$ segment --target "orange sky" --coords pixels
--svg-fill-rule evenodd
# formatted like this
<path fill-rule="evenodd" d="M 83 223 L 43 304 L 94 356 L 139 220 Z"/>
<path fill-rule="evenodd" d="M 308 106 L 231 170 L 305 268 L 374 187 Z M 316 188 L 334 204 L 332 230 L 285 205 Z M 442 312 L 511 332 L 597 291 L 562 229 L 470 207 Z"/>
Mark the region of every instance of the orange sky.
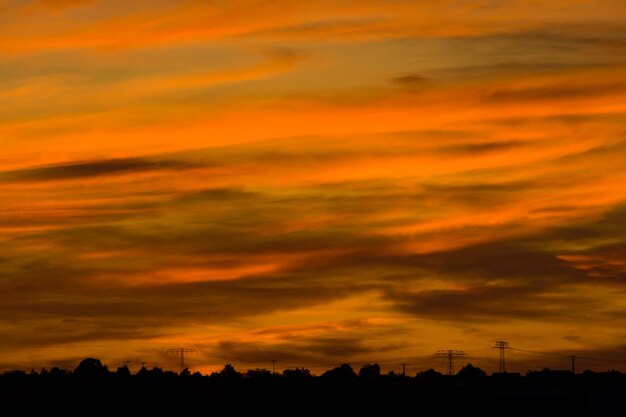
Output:
<path fill-rule="evenodd" d="M 358 1 L 32 0 L 0 0 L 0 293 L 0 369 L 74 365 L 85 356 L 97 356 L 114 368 L 125 360 L 143 361 L 171 369 L 178 363 L 164 353 L 169 347 L 197 347 L 199 355 L 190 359 L 192 368 L 207 372 L 229 362 L 242 369 L 270 366 L 269 359 L 279 359 L 279 368 L 308 365 L 315 373 L 334 364 L 379 362 L 388 371 L 410 362 L 409 372 L 443 365 L 431 355 L 437 349 L 464 349 L 474 363 L 492 372 L 497 366 L 497 352 L 489 348 L 500 338 L 521 349 L 606 358 L 617 362 L 580 361 L 581 368 L 624 368 L 621 355 L 626 347 L 626 105 L 626 4 L 621 0 Z M 566 360 L 511 351 L 510 369 L 569 366 Z"/>

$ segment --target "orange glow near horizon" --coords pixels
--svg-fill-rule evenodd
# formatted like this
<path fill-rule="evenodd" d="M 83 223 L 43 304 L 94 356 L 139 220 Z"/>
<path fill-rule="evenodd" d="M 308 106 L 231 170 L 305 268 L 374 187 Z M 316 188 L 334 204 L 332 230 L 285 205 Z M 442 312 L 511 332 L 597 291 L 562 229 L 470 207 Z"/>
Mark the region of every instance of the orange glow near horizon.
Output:
<path fill-rule="evenodd" d="M 233 0 L 210 2 L 195 0 L 0 0 L 0 291 L 4 296 L 0 308 L 1 369 L 75 366 L 82 357 L 95 356 L 112 366 L 130 359 L 173 369 L 177 360 L 166 355 L 167 348 L 189 346 L 201 352 L 189 360 L 193 370 L 213 371 L 230 362 L 240 369 L 269 367 L 269 358 L 278 358 L 280 367 L 307 366 L 316 373 L 337 363 L 380 363 L 386 372 L 410 361 L 412 373 L 441 365 L 430 356 L 438 349 L 464 349 L 473 363 L 491 372 L 498 366 L 491 344 L 502 339 L 522 349 L 615 359 L 625 340 L 626 250 L 626 36 L 626 3 L 619 0 L 473 2 Z M 567 367 L 556 360 L 511 352 L 511 368 Z M 603 369 L 607 362 L 581 364 L 582 368 Z"/>

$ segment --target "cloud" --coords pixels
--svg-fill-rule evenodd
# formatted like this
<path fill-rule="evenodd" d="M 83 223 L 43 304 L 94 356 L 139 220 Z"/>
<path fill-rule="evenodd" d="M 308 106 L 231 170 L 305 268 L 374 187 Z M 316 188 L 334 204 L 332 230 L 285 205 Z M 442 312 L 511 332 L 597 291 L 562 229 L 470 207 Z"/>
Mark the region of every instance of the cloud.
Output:
<path fill-rule="evenodd" d="M 3 150 L 0 160 L 0 282 L 0 337 L 11 342 L 2 354 L 18 364 L 62 358 L 66 351 L 103 355 L 103 359 L 144 356 L 163 361 L 165 347 L 191 345 L 205 347 L 204 365 L 243 357 L 252 362 L 281 354 L 300 364 L 327 364 L 339 356 L 385 360 L 429 354 L 448 345 L 470 350 L 514 332 L 549 349 L 599 349 L 624 335 L 624 205 L 626 198 L 623 66 L 623 2 L 545 2 L 531 9 L 523 2 L 490 2 L 486 8 L 463 2 L 222 1 L 111 1 L 97 2 L 3 2 L 0 80 Z M 369 320 L 379 328 L 355 325 Z"/>
<path fill-rule="evenodd" d="M 603 307 L 603 302 L 593 296 L 594 292 L 600 291 L 607 286 L 623 286 L 626 268 L 620 261 L 624 251 L 624 241 L 617 231 L 622 230 L 623 208 L 615 208 L 596 221 L 575 226 L 555 228 L 521 238 L 509 239 L 416 257 L 410 261 L 413 265 L 421 267 L 425 275 L 445 276 L 455 288 L 408 291 L 400 284 L 389 289 L 387 296 L 398 310 L 421 317 L 462 322 L 493 321 L 520 319 L 585 321 L 597 316 L 610 320 L 616 317 L 613 312 Z M 607 247 L 601 242 L 618 240 L 620 244 Z M 590 246 L 584 249 L 579 249 L 585 242 Z"/>
<path fill-rule="evenodd" d="M 279 364 L 280 368 L 293 367 L 317 367 L 326 365 L 330 368 L 333 364 L 338 365 L 344 361 L 360 356 L 370 354 L 376 351 L 361 340 L 345 337 L 331 337 L 297 338 L 286 342 L 273 344 L 244 342 L 224 341 L 218 342 L 210 356 L 225 363 L 261 364 L 269 362 L 268 358 L 281 358 Z"/>
<path fill-rule="evenodd" d="M 429 290 L 416 293 L 401 292 L 388 294 L 395 300 L 395 306 L 400 311 L 421 317 L 460 322 L 494 322 L 516 320 L 579 320 L 585 317 L 583 313 L 577 314 L 581 310 L 587 311 L 599 308 L 599 304 L 583 298 L 572 298 L 562 303 L 561 294 L 552 296 L 543 293 L 542 289 L 532 288 L 527 284 L 497 287 L 493 286 L 478 286 L 460 290 Z M 562 288 L 555 286 L 547 290 L 551 292 L 558 291 Z"/>
<path fill-rule="evenodd" d="M 0 181 L 7 182 L 52 181 L 79 179 L 104 176 L 146 172 L 154 171 L 183 170 L 191 169 L 195 167 L 192 163 L 188 162 L 169 160 L 153 160 L 142 158 L 122 158 L 116 159 L 84 161 L 29 168 L 25 168 L 17 170 L 0 172 Z"/>
<path fill-rule="evenodd" d="M 526 88 L 520 88 L 500 89 L 486 94 L 485 99 L 494 102 L 522 102 L 545 101 L 555 101 L 571 99 L 590 99 L 599 96 L 615 95 L 616 96 L 622 95 L 626 90 L 626 83 L 601 81 L 587 84 L 575 85 L 563 85 L 533 86 Z"/>
<path fill-rule="evenodd" d="M 37 0 L 35 3 L 35 7 L 39 6 L 54 10 L 61 10 L 79 7 L 97 3 L 101 0 Z"/>
<path fill-rule="evenodd" d="M 135 339 L 140 340 L 145 340 L 156 337 L 161 336 L 157 330 L 143 327 L 139 324 L 135 323 L 114 322 L 105 320 L 82 320 L 51 320 L 45 321 L 45 325 L 35 326 L 28 331 L 14 327 L 0 330 L 0 333 L 5 341 L 5 348 L 14 348 L 26 345 L 40 349 L 76 343 L 103 342 L 121 342 Z"/>
<path fill-rule="evenodd" d="M 111 282 L 94 280 L 91 285 L 85 283 L 89 278 L 93 280 L 98 268 L 78 267 L 68 267 L 54 270 L 49 263 L 31 264 L 11 281 L 3 283 L 4 291 L 30 292 L 28 296 L 5 303 L 1 308 L 14 321 L 43 317 L 61 319 L 68 317 L 79 319 L 125 319 L 127 323 L 142 323 L 153 326 L 184 321 L 197 321 L 205 323 L 222 323 L 233 319 L 304 307 L 311 304 L 326 303 L 335 299 L 345 297 L 353 291 L 368 289 L 368 285 L 336 282 L 332 285 L 325 284 L 322 276 L 310 277 L 305 273 L 279 274 L 235 279 L 192 282 L 180 282 L 172 281 L 157 285 L 137 286 L 115 285 Z M 19 278 L 29 276 L 28 282 L 21 282 Z M 132 266 L 123 271 L 127 276 L 132 270 Z"/>
<path fill-rule="evenodd" d="M 391 81 L 394 84 L 402 87 L 411 88 L 422 87 L 430 81 L 428 78 L 418 74 L 411 74 L 392 78 Z"/>
<path fill-rule="evenodd" d="M 323 20 L 296 24 L 292 25 L 272 27 L 245 33 L 241 36 L 247 38 L 259 38 L 301 40 L 325 40 L 329 41 L 336 40 L 356 39 L 361 41 L 368 39 L 376 39 L 385 36 L 393 26 L 393 22 L 387 19 L 376 17 L 368 17 L 361 19 Z"/>
<path fill-rule="evenodd" d="M 472 155 L 473 154 L 492 153 L 513 150 L 528 146 L 528 143 L 521 141 L 506 141 L 502 142 L 493 142 L 471 143 L 458 144 L 439 147 L 441 153 L 446 154 L 468 154 Z"/>

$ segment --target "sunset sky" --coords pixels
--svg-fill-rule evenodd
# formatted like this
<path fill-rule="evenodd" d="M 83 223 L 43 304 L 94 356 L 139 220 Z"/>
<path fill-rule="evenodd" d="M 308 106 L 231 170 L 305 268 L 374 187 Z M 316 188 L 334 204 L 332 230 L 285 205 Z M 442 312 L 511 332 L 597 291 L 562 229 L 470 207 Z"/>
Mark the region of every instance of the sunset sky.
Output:
<path fill-rule="evenodd" d="M 566 357 L 529 354 L 525 350 L 608 359 L 615 361 L 580 360 L 580 368 L 626 370 L 626 8 L 625 0 L 271 0 L 0 0 L 0 369 L 76 366 L 80 359 L 93 355 L 114 368 L 126 359 L 176 370 L 177 359 L 166 355 L 169 348 L 196 348 L 200 354 L 189 358 L 192 369 L 207 372 L 232 362 L 238 369 L 256 368 L 306 366 L 316 373 L 338 363 L 380 363 L 386 372 L 408 361 L 410 374 L 432 367 L 446 369 L 432 354 L 439 349 L 463 349 L 471 362 L 491 372 L 498 368 L 495 340 L 510 341 L 510 370 L 570 366 Z"/>

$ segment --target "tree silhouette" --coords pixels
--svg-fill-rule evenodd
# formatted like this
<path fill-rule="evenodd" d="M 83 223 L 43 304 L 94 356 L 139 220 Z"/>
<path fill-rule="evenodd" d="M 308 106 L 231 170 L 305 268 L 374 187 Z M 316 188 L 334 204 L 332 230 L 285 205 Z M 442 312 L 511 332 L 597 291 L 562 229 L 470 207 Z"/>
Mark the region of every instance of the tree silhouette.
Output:
<path fill-rule="evenodd" d="M 285 378 L 292 379 L 299 379 L 308 378 L 312 377 L 311 373 L 309 369 L 301 368 L 297 368 L 293 369 L 286 369 L 283 371 L 283 375 Z"/>
<path fill-rule="evenodd" d="M 92 358 L 87 358 L 80 362 L 80 363 L 73 373 L 80 379 L 89 380 L 100 380 L 106 378 L 109 374 L 108 368 L 102 364 L 100 360 Z"/>
<path fill-rule="evenodd" d="M 208 377 L 198 373 L 165 371 L 156 367 L 149 370 L 143 366 L 134 376 L 127 367 L 119 367 L 113 375 L 98 359 L 86 358 L 76 369 L 75 374 L 56 368 L 39 372 L 7 371 L 0 375 L 0 401 L 3 405 L 21 404 L 81 406 L 87 404 L 91 407 L 113 402 L 141 401 L 147 404 L 181 405 L 187 402 L 211 404 L 215 403 L 234 404 L 239 409 L 248 405 L 258 413 L 269 398 L 277 398 L 286 410 L 300 410 L 310 404 L 332 411 L 337 403 L 342 407 L 349 405 L 353 414 L 366 414 L 380 407 L 385 407 L 385 414 L 395 414 L 393 407 L 418 406 L 420 415 L 471 415 L 475 413 L 485 417 L 505 414 L 514 417 L 537 415 L 563 415 L 574 417 L 592 415 L 626 415 L 626 374 L 615 371 L 597 373 L 589 371 L 574 374 L 568 370 L 547 370 L 530 372 L 525 376 L 514 373 L 486 375 L 484 371 L 468 363 L 455 377 L 448 377 L 432 369 L 410 376 L 397 377 L 381 376 L 380 366 L 376 364 L 363 365 L 357 375 L 348 363 L 326 371 L 320 378 L 304 368 L 286 369 L 281 376 L 264 369 L 252 369 L 242 375 L 230 364 Z"/>
<path fill-rule="evenodd" d="M 223 368 L 217 375 L 218 376 L 223 379 L 237 379 L 242 377 L 242 374 L 236 371 L 236 369 L 230 364 L 226 364 Z"/>
<path fill-rule="evenodd" d="M 380 377 L 381 373 L 380 365 L 376 364 L 367 364 L 369 365 L 365 365 L 358 371 L 358 376 L 362 378 L 375 378 Z"/>
<path fill-rule="evenodd" d="M 467 380 L 474 380 L 483 378 L 487 375 L 485 371 L 480 368 L 474 366 L 470 363 L 469 363 L 457 373 L 457 377 Z"/>
<path fill-rule="evenodd" d="M 322 378 L 345 381 L 350 380 L 357 378 L 357 375 L 349 364 L 344 363 L 338 367 L 327 371 L 322 374 Z"/>
<path fill-rule="evenodd" d="M 442 378 L 443 376 L 442 374 L 431 368 L 426 371 L 422 371 L 417 373 L 416 378 L 418 381 L 425 382 L 430 382 L 438 380 Z"/>
<path fill-rule="evenodd" d="M 268 379 L 272 377 L 272 372 L 266 369 L 262 369 L 256 368 L 258 369 L 250 369 L 246 371 L 245 377 L 248 378 L 261 380 Z"/>
<path fill-rule="evenodd" d="M 129 366 L 124 365 L 122 366 L 117 368 L 115 375 L 116 378 L 121 379 L 127 380 L 131 378 L 131 373 L 128 367 Z"/>

